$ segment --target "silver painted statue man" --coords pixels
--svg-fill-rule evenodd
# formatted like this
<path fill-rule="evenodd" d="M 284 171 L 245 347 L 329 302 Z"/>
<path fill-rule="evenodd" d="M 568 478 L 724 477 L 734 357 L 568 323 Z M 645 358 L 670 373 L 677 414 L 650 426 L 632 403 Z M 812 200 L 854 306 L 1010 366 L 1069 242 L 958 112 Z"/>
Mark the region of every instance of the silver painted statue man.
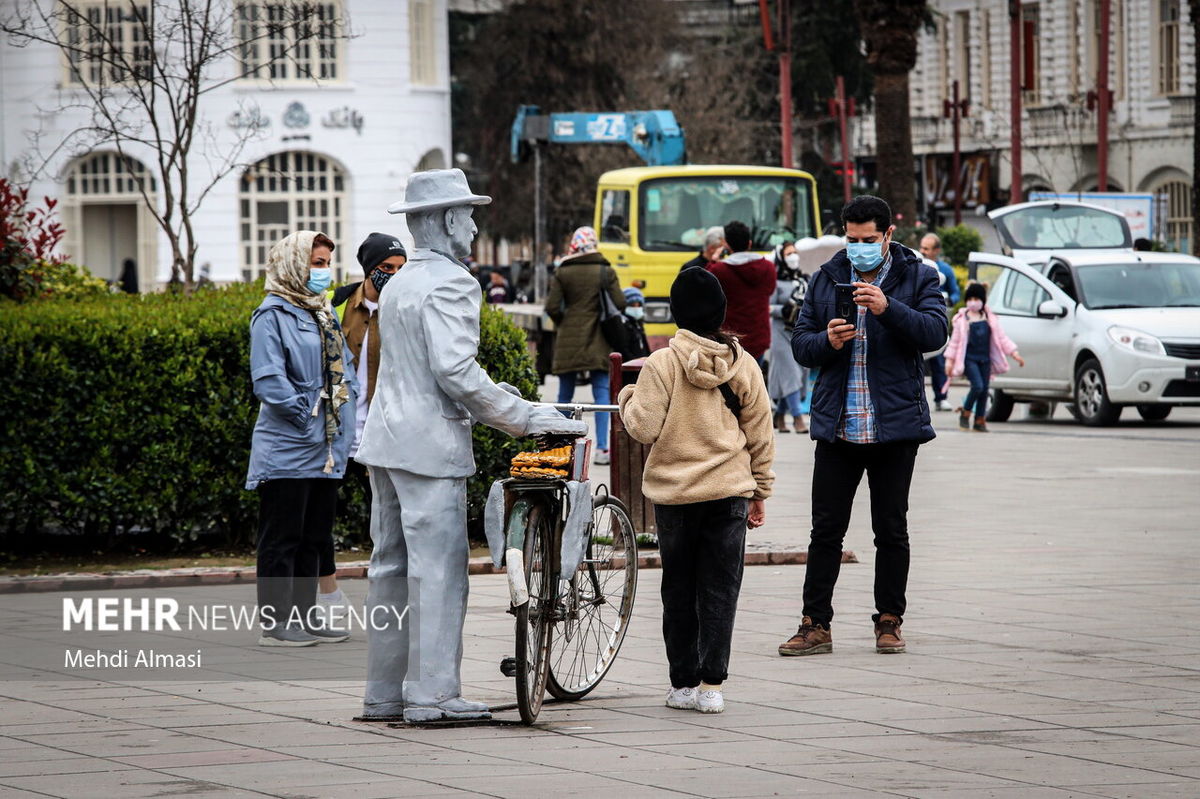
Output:
<path fill-rule="evenodd" d="M 494 383 L 477 363 L 481 286 L 458 259 L 468 255 L 476 230 L 472 207 L 489 203 L 492 198 L 471 193 L 461 169 L 416 172 L 409 180 L 405 201 L 390 206 L 388 212 L 405 214 L 416 245 L 403 269 L 386 284 L 379 301 L 381 348 L 377 385 L 356 459 L 370 467 L 373 496 L 371 531 L 374 546 L 369 573 L 368 617 L 381 623 L 369 631 L 365 717 L 402 717 L 409 722 L 491 718 L 486 705 L 461 698 L 462 634 L 468 594 L 468 560 L 466 479 L 475 472 L 471 432 L 473 419 L 515 436 L 547 434 L 585 435 L 586 425 L 521 399 L 513 387 Z"/>

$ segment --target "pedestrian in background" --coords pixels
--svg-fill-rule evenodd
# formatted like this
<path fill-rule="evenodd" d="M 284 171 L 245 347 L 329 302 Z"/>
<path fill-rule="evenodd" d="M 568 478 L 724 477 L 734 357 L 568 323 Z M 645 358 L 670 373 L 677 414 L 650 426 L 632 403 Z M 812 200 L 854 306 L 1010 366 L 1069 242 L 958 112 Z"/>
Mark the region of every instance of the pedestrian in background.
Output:
<path fill-rule="evenodd" d="M 626 331 L 626 345 L 623 359 L 627 361 L 645 357 L 651 354 L 644 326 L 644 295 L 639 289 L 631 287 L 624 289 L 623 294 L 626 304 L 622 318 Z"/>
<path fill-rule="evenodd" d="M 734 619 L 742 579 L 746 530 L 764 524 L 766 499 L 772 491 L 774 447 L 770 403 L 760 368 L 722 327 L 727 305 L 718 280 L 704 269 L 681 270 L 670 291 L 671 310 L 680 329 L 666 347 L 649 355 L 637 383 L 623 388 L 619 397 L 623 423 L 631 437 L 651 447 L 643 477 L 642 492 L 654 503 L 662 568 L 663 630 L 672 685 L 665 701 L 668 707 L 718 713 L 724 710 L 723 686 L 727 676 Z"/>
<path fill-rule="evenodd" d="M 731 254 L 722 261 L 710 264 L 707 269 L 718 278 L 727 299 L 728 307 L 725 324 L 727 329 L 738 337 L 740 345 L 761 365 L 771 342 L 770 303 L 776 289 L 776 270 L 774 264 L 751 250 L 752 242 L 750 229 L 741 221 L 732 221 L 724 227 L 725 243 Z"/>
<path fill-rule="evenodd" d="M 486 293 L 486 299 L 489 304 L 502 304 L 510 301 L 510 291 L 508 282 L 503 275 L 497 269 L 493 269 L 489 274 L 489 284 Z"/>
<path fill-rule="evenodd" d="M 989 384 L 992 374 L 1004 374 L 1009 368 L 1006 357 L 1010 356 L 1023 368 L 1025 364 L 1016 345 L 1005 333 L 998 317 L 986 304 L 987 288 L 983 283 L 970 283 L 965 290 L 966 304 L 954 317 L 950 342 L 945 352 L 952 376 L 966 376 L 971 386 L 962 406 L 958 408 L 960 430 L 972 430 L 971 417 L 972 409 L 975 414 L 973 429 L 977 432 L 987 432 L 986 417 Z"/>
<path fill-rule="evenodd" d="M 940 348 L 946 341 L 947 319 L 936 270 L 926 266 L 918 255 L 891 240 L 895 230 L 888 205 L 880 198 L 859 195 L 842 209 L 847 245 L 813 275 L 793 336 L 793 349 L 797 362 L 823 370 L 814 390 L 810 420 L 811 435 L 816 441 L 812 488 L 812 528 L 803 593 L 803 617 L 796 634 L 778 648 L 781 655 L 813 655 L 832 651 L 832 598 L 855 494 L 865 471 L 870 489 L 872 525 L 877 553 L 874 584 L 876 652 L 897 653 L 906 650 L 900 630 L 906 606 L 906 591 L 910 557 L 907 517 L 909 493 L 918 445 L 935 438 L 924 388 L 924 353 Z M 851 319 L 844 318 L 838 313 L 840 286 L 853 283 Z"/>
<path fill-rule="evenodd" d="M 579 372 L 590 376 L 593 398 L 595 404 L 610 404 L 609 357 L 614 348 L 604 337 L 600 324 L 600 291 L 607 291 L 617 309 L 623 311 L 626 303 L 616 274 L 597 248 L 597 237 L 594 228 L 583 226 L 573 233 L 568 252 L 552 276 L 544 309 L 556 326 L 552 372 L 559 377 L 558 403 L 572 403 Z M 607 413 L 597 413 L 596 418 L 597 449 L 594 458 L 596 464 L 610 463 L 608 437 L 609 418 Z"/>
<path fill-rule="evenodd" d="M 791 349 L 791 333 L 803 299 L 807 281 L 800 271 L 800 257 L 793 242 L 789 242 L 775 247 L 776 289 L 770 305 L 771 327 L 771 339 L 767 377 L 768 391 L 775 408 L 774 419 L 775 429 L 782 434 L 790 432 L 786 417 L 790 412 L 794 429 L 799 433 L 807 432 L 808 428 L 804 418 L 807 389 L 807 370 L 796 362 Z"/>
<path fill-rule="evenodd" d="M 947 307 L 958 305 L 960 294 L 957 277 L 952 267 L 942 259 L 942 248 L 940 239 L 936 234 L 928 233 L 921 239 L 920 248 L 922 255 L 935 263 L 944 280 L 942 290 Z M 944 353 L 940 353 L 927 360 L 930 370 L 930 380 L 934 395 L 935 406 L 938 411 L 947 411 L 951 409 L 948 399 L 948 382 L 946 378 L 946 361 Z"/>
<path fill-rule="evenodd" d="M 680 270 L 696 266 L 704 268 L 721 258 L 725 249 L 724 230 L 723 226 L 714 226 L 707 229 L 701 250 L 697 255 L 683 264 Z"/>
<path fill-rule="evenodd" d="M 348 635 L 313 624 L 321 550 L 331 547 L 338 484 L 343 477 L 356 424 L 357 382 L 349 367 L 352 357 L 326 292 L 330 283 L 333 242 L 320 232 L 299 230 L 276 243 L 269 252 L 265 285 L 268 295 L 250 318 L 250 365 L 253 390 L 261 405 L 254 429 L 246 489 L 258 489 L 260 500 L 257 567 L 257 598 L 262 626 L 259 645 L 292 647 L 347 640 Z"/>

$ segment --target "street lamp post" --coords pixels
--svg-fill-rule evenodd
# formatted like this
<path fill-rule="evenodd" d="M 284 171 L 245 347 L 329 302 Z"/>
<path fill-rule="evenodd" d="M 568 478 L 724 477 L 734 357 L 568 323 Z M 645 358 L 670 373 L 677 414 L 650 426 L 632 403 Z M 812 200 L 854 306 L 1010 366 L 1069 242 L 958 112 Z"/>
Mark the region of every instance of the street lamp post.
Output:
<path fill-rule="evenodd" d="M 960 141 L 960 118 L 968 115 L 969 107 L 969 101 L 965 98 L 960 100 L 959 93 L 959 81 L 955 79 L 952 83 L 952 100 L 944 100 L 944 116 L 952 119 L 953 141 L 952 174 L 952 188 L 954 195 L 954 210 L 955 226 L 962 223 L 962 199 Z"/>

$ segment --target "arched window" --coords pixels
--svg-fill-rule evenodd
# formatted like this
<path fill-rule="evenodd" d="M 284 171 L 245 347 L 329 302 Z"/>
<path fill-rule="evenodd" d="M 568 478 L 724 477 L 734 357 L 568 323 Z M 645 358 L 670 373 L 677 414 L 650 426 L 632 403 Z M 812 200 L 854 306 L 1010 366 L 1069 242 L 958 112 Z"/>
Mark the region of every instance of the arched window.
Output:
<path fill-rule="evenodd" d="M 342 275 L 342 254 L 345 250 L 343 216 L 346 200 L 346 180 L 344 170 L 329 158 L 310 152 L 290 151 L 268 156 L 247 169 L 243 175 L 240 193 L 240 249 L 243 280 L 252 280 L 265 270 L 269 250 L 274 243 L 294 231 L 305 229 L 322 231 L 338 245 L 333 257 L 334 273 L 340 282 Z"/>
<path fill-rule="evenodd" d="M 1190 253 L 1193 233 L 1192 207 L 1191 196 L 1192 186 L 1188 182 L 1180 180 L 1171 180 L 1160 185 L 1155 192 L 1159 202 L 1158 207 L 1165 210 L 1164 223 L 1160 229 L 1164 240 L 1168 247 L 1177 252 Z"/>
<path fill-rule="evenodd" d="M 101 151 L 83 156 L 68 167 L 65 178 L 66 199 L 63 215 L 65 232 L 63 251 L 71 261 L 86 266 L 94 275 L 118 284 L 127 291 L 144 291 L 155 287 L 157 265 L 156 249 L 158 228 L 146 200 L 154 202 L 155 180 L 141 161 L 110 151 Z"/>
<path fill-rule="evenodd" d="M 417 163 L 414 171 L 419 172 L 434 169 L 446 169 L 446 160 L 443 151 L 439 148 L 435 148 L 426 152 Z"/>

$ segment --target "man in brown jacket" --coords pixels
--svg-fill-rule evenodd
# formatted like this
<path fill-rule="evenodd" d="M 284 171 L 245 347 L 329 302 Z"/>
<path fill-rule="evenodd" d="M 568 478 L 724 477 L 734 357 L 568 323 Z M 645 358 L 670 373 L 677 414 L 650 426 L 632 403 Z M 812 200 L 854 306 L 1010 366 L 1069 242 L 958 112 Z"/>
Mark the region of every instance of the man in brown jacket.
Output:
<path fill-rule="evenodd" d="M 348 346 L 354 357 L 354 366 L 360 387 L 357 399 L 356 429 L 349 453 L 345 477 L 361 487 L 369 507 L 371 498 L 370 481 L 366 467 L 354 460 L 361 442 L 369 403 L 374 393 L 380 355 L 380 342 L 377 309 L 381 291 L 388 281 L 407 261 L 407 252 L 397 237 L 380 233 L 371 233 L 358 248 L 357 258 L 364 271 L 365 280 L 338 288 L 332 295 L 331 302 L 339 317 Z M 345 596 L 337 586 L 335 561 L 331 538 L 329 547 L 320 553 L 318 603 L 327 607 L 345 604 Z M 339 513 L 344 511 L 348 482 L 344 488 Z"/>

